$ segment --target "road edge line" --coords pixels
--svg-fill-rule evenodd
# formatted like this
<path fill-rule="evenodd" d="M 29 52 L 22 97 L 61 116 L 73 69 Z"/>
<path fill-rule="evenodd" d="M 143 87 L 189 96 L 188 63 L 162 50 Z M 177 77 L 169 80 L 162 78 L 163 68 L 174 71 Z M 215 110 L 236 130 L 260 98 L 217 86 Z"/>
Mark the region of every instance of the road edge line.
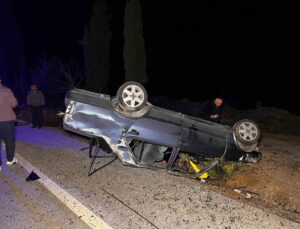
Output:
<path fill-rule="evenodd" d="M 66 206 L 85 223 L 92 228 L 99 229 L 113 229 L 105 221 L 95 214 L 89 209 L 80 202 L 74 197 L 54 182 L 38 169 L 32 165 L 25 159 L 20 155 L 16 153 L 15 156 L 20 164 L 24 169 L 30 173 L 33 171 L 37 173 L 39 177 L 38 181 L 54 195 L 58 199 Z"/>

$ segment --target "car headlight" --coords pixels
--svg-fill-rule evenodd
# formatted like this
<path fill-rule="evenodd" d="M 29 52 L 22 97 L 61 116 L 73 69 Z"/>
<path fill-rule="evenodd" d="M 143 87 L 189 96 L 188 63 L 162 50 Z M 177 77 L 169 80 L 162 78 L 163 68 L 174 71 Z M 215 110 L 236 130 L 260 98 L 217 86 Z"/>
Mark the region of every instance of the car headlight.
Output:
<path fill-rule="evenodd" d="M 74 110 L 75 105 L 74 101 L 70 101 L 67 105 L 67 107 L 65 113 L 68 114 L 72 114 Z"/>

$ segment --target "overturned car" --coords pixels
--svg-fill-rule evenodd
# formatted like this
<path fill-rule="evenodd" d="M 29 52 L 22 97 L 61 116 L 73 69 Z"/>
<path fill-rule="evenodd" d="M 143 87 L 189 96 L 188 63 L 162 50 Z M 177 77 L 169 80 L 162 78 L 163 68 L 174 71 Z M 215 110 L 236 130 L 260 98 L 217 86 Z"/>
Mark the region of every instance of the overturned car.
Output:
<path fill-rule="evenodd" d="M 143 86 L 136 82 L 131 81 L 125 83 L 118 89 L 116 98 L 111 96 L 79 89 L 73 89 L 68 92 L 65 99 L 66 107 L 63 123 L 64 129 L 82 135 L 95 139 L 100 139 L 106 151 L 110 151 L 120 159 L 124 165 L 129 165 L 141 167 L 153 166 L 157 162 L 164 160 L 166 170 L 171 171 L 176 160 L 181 152 L 200 158 L 206 157 L 213 158 L 223 157 L 228 160 L 240 160 L 253 151 L 257 150 L 260 137 L 260 130 L 254 121 L 246 119 L 241 120 L 232 127 L 212 122 L 199 118 L 190 116 L 155 106 L 148 102 L 147 92 Z"/>

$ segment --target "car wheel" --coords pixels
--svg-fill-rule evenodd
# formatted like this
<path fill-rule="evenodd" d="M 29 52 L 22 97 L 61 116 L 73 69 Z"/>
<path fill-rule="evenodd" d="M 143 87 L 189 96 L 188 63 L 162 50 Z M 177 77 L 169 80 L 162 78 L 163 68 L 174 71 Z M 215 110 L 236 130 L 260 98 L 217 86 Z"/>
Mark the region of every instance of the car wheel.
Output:
<path fill-rule="evenodd" d="M 126 111 L 136 111 L 140 110 L 146 105 L 147 101 L 147 93 L 145 89 L 140 83 L 132 81 L 129 81 L 120 86 L 120 87 L 117 92 L 117 96 L 120 106 Z"/>
<path fill-rule="evenodd" d="M 257 143 L 260 138 L 260 130 L 257 125 L 256 123 L 251 120 L 245 119 L 238 121 L 234 126 L 233 128 L 236 139 L 243 144 L 248 146 Z"/>

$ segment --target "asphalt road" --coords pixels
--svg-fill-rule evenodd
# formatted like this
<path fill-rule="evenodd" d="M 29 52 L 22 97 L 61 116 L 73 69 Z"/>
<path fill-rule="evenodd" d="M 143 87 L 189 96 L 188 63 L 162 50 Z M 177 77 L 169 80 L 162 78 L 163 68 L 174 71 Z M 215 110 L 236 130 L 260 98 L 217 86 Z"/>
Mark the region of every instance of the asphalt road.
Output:
<path fill-rule="evenodd" d="M 8 168 L 4 164 L 0 173 L 0 229 L 7 229 L 43 228 L 90 228 L 81 220 L 77 216 L 42 185 L 38 182 L 34 181 L 26 181 L 25 179 L 29 174 L 19 165 L 13 166 Z"/>
<path fill-rule="evenodd" d="M 85 228 L 87 224 L 83 224 L 84 218 L 78 212 L 73 215 L 66 210 L 66 206 L 75 211 L 72 206 L 80 204 L 93 214 L 90 218 L 96 218 L 102 220 L 113 228 L 244 228 L 300 228 L 300 225 L 216 193 L 197 181 L 188 178 L 178 177 L 167 174 L 162 170 L 156 171 L 147 169 L 127 167 L 123 165 L 117 160 L 90 176 L 87 176 L 90 161 L 87 150 L 79 150 L 86 146 L 85 140 L 66 132 L 53 129 L 34 129 L 24 126 L 17 128 L 17 152 L 22 160 L 20 164 L 12 168 L 5 168 L 1 175 L 1 187 L 8 186 L 8 181 L 14 186 L 18 186 L 16 179 L 9 177 L 13 173 L 17 173 L 19 182 L 23 183 L 31 190 L 42 190 L 47 180 L 51 181 L 78 202 L 69 205 L 63 200 L 61 205 L 54 196 L 48 193 L 45 199 L 44 194 L 36 195 L 35 200 L 38 206 L 46 199 L 50 202 L 45 201 L 45 206 L 56 206 L 53 212 L 46 207 L 43 214 L 37 214 L 44 211 L 35 211 L 35 204 L 22 204 L 16 207 L 12 205 L 5 205 L 4 210 L 7 217 L 2 218 L 2 200 L 8 202 L 5 195 L 17 196 L 19 192 L 23 194 L 23 189 L 14 191 L 10 188 L 1 190 L 1 224 L 5 221 L 7 225 L 12 225 L 15 220 L 11 216 L 14 209 L 18 209 L 18 221 L 25 225 L 34 225 L 42 215 L 45 221 L 44 228 L 55 228 L 51 222 L 52 215 L 59 218 L 53 221 L 61 224 L 63 228 L 67 228 L 68 223 L 72 222 L 70 228 Z M 30 183 L 24 181 L 31 168 L 42 178 Z M 95 168 L 100 167 L 107 159 L 98 159 Z M 66 213 L 53 214 L 58 211 L 66 211 Z M 59 198 L 60 192 L 54 194 Z M 23 199 L 29 195 L 25 193 Z M 20 166 L 29 162 L 29 165 Z M 68 218 L 63 214 L 69 214 Z M 44 189 L 42 193 L 47 193 Z M 93 228 L 101 228 L 97 226 Z"/>

